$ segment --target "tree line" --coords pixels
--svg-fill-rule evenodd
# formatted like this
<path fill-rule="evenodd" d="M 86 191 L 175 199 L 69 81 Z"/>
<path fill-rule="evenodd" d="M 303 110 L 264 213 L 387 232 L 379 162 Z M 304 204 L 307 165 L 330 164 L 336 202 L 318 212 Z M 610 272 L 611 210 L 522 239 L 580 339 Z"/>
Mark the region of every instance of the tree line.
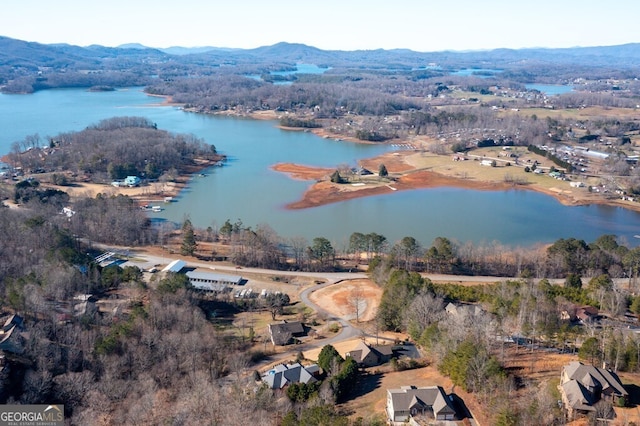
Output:
<path fill-rule="evenodd" d="M 269 225 L 261 224 L 254 229 L 245 226 L 240 219 L 233 223 L 227 219 L 218 230 L 211 227 L 195 232 L 201 241 L 224 243 L 230 247 L 229 260 L 244 266 L 254 266 L 277 269 L 316 270 L 334 270 L 346 267 L 350 270 L 357 265 L 384 259 L 399 268 L 426 273 L 543 278 L 566 278 L 570 273 L 586 280 L 604 274 L 616 279 L 627 277 L 636 279 L 640 271 L 640 247 L 633 248 L 621 243 L 615 235 L 602 235 L 591 243 L 575 238 L 560 238 L 544 249 L 539 247 L 512 247 L 495 242 L 487 244 L 461 243 L 443 236 L 435 238 L 427 247 L 410 235 L 394 242 L 389 241 L 385 236 L 374 232 L 370 233 L 353 232 L 345 246 L 339 249 L 324 237 L 315 237 L 310 241 L 303 237 L 281 238 Z"/>

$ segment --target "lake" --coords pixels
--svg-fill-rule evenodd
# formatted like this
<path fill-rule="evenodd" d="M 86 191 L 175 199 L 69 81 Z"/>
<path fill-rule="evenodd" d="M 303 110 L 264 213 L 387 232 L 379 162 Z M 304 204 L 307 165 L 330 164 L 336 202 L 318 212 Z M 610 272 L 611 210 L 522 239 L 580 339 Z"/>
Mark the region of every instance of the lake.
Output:
<path fill-rule="evenodd" d="M 440 235 L 463 242 L 490 243 L 494 241 L 513 246 L 526 246 L 554 241 L 559 238 L 575 237 L 591 241 L 606 233 L 618 235 L 631 246 L 640 242 L 632 236 L 640 233 L 640 214 L 620 208 L 597 206 L 566 207 L 547 195 L 521 190 L 499 191 L 476 191 L 453 188 L 440 188 L 390 193 L 385 195 L 362 198 L 305 210 L 288 211 L 283 207 L 288 203 L 299 199 L 310 183 L 291 179 L 286 175 L 272 171 L 269 167 L 278 162 L 292 162 L 316 166 L 335 167 L 341 164 L 356 165 L 359 159 L 373 157 L 393 148 L 386 145 L 357 144 L 318 137 L 310 133 L 286 131 L 277 128 L 275 122 L 212 116 L 185 112 L 175 107 L 161 106 L 162 99 L 147 96 L 138 88 L 111 92 L 92 92 L 76 89 L 42 91 L 31 95 L 0 95 L 0 154 L 8 153 L 13 142 L 38 132 L 43 139 L 61 132 L 80 130 L 103 119 L 115 116 L 144 116 L 156 123 L 159 128 L 178 133 L 191 133 L 214 145 L 230 157 L 226 166 L 208 169 L 203 177 L 193 177 L 185 191 L 161 213 L 149 213 L 154 218 L 180 222 L 188 216 L 197 227 L 220 227 L 228 218 L 233 222 L 240 218 L 246 226 L 268 224 L 284 237 L 302 236 L 310 240 L 317 236 L 328 237 L 337 248 L 345 248 L 352 232 L 377 232 L 393 242 L 405 236 L 413 236 L 426 246 Z"/>
<path fill-rule="evenodd" d="M 297 74 L 321 74 L 327 71 L 332 68 L 323 68 L 313 64 L 296 63 L 296 70 L 286 71 L 273 71 L 268 74 L 278 76 L 285 76 Z M 293 83 L 290 81 L 277 81 L 273 84 L 280 85 L 289 85 Z M 262 81 L 262 75 L 247 75 L 247 77 L 257 80 Z"/>
<path fill-rule="evenodd" d="M 495 75 L 503 72 L 504 71 L 499 69 L 477 68 L 465 68 L 450 73 L 450 75 L 461 76 L 473 76 L 481 78 L 489 78 L 495 76 Z"/>
<path fill-rule="evenodd" d="M 549 96 L 559 95 L 573 91 L 574 87 L 570 85 L 563 85 L 541 84 L 525 84 L 526 89 L 531 90 L 536 90 Z"/>

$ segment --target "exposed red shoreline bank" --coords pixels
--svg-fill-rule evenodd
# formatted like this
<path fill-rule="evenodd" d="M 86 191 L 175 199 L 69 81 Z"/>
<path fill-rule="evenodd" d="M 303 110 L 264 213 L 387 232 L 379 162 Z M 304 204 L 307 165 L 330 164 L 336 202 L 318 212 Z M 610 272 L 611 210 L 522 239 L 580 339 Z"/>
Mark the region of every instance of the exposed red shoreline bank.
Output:
<path fill-rule="evenodd" d="M 360 186 L 355 186 L 351 184 L 337 184 L 330 182 L 329 176 L 335 170 L 288 163 L 280 163 L 272 166 L 273 170 L 287 174 L 296 179 L 305 180 L 317 180 L 305 192 L 300 200 L 288 204 L 284 207 L 291 210 L 311 208 L 361 197 L 386 194 L 398 191 L 443 187 L 451 187 L 474 190 L 491 190 L 496 191 L 513 189 L 522 190 L 531 190 L 552 196 L 564 205 L 579 205 L 598 204 L 614 206 L 640 211 L 640 207 L 632 207 L 618 203 L 614 200 L 581 200 L 559 193 L 528 185 L 516 185 L 504 182 L 488 182 L 451 177 L 438 173 L 424 170 L 406 173 L 395 180 L 390 182 L 378 182 L 372 181 Z"/>

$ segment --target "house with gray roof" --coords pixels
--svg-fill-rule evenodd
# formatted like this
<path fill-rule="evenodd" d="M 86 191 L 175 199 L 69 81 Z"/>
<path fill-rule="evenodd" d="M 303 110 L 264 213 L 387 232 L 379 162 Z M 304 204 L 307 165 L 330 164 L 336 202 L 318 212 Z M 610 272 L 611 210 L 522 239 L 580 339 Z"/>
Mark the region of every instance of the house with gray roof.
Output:
<path fill-rule="evenodd" d="M 23 319 L 20 315 L 12 314 L 7 317 L 2 328 L 2 332 L 7 332 L 13 328 L 15 326 L 16 326 L 20 329 L 22 329 L 23 325 Z"/>
<path fill-rule="evenodd" d="M 305 367 L 298 363 L 292 364 L 280 364 L 276 366 L 261 377 L 263 382 L 265 382 L 270 389 L 281 389 L 293 383 L 297 383 L 310 384 L 318 381 L 314 376 L 319 373 L 319 367 L 315 364 Z"/>
<path fill-rule="evenodd" d="M 628 394 L 616 373 L 611 370 L 596 367 L 589 365 L 585 365 L 578 361 L 574 361 L 562 368 L 560 388 L 563 404 L 568 413 L 570 419 L 577 417 L 581 415 L 586 415 L 595 411 L 594 405 L 602 399 L 610 401 L 615 405 L 617 399 L 620 398 L 628 399 Z"/>
<path fill-rule="evenodd" d="M 387 398 L 386 411 L 391 425 L 407 423 L 405 422 L 424 423 L 430 421 L 450 421 L 455 420 L 457 415 L 456 411 L 452 405 L 450 397 L 446 395 L 442 387 L 438 386 L 424 387 L 404 386 L 399 389 L 389 389 L 387 392 Z"/>
<path fill-rule="evenodd" d="M 478 305 L 470 304 L 455 304 L 450 302 L 446 305 L 444 309 L 446 313 L 452 316 L 457 317 L 471 317 L 484 314 L 484 310 Z"/>
<path fill-rule="evenodd" d="M 288 345 L 293 338 L 303 336 L 305 332 L 304 326 L 299 321 L 291 322 L 283 321 L 279 323 L 268 324 L 268 329 L 273 345 Z"/>
<path fill-rule="evenodd" d="M 0 350 L 17 354 L 20 354 L 24 352 L 25 340 L 21 333 L 20 334 L 19 325 L 14 324 L 5 331 L 4 329 L 0 330 Z"/>

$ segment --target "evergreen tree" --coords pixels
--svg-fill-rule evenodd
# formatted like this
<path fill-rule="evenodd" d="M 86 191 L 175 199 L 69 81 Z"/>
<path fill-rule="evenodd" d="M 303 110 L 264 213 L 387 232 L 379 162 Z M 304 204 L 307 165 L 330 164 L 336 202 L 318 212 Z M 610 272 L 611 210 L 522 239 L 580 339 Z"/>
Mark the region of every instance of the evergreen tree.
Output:
<path fill-rule="evenodd" d="M 190 220 L 188 219 L 184 221 L 182 229 L 183 231 L 183 241 L 181 247 L 181 254 L 184 255 L 193 256 L 197 247 L 197 244 L 193 227 Z"/>
<path fill-rule="evenodd" d="M 332 345 L 325 345 L 322 349 L 318 357 L 318 366 L 326 373 L 330 371 L 334 358 L 338 363 L 342 363 L 344 360 L 337 351 Z"/>

